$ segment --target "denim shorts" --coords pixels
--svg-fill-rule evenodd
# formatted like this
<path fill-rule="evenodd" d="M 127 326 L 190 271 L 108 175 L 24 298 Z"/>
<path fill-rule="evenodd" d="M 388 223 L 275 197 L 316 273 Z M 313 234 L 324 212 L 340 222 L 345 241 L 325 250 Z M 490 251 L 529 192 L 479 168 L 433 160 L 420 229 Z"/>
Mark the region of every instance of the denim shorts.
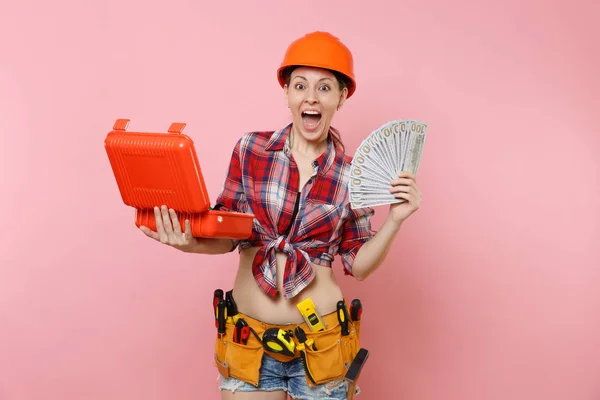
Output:
<path fill-rule="evenodd" d="M 259 387 L 257 387 L 232 377 L 225 378 L 221 375 L 221 384 L 219 388 L 221 390 L 246 392 L 251 391 L 274 391 L 281 390 L 285 391 L 294 399 L 301 399 L 305 400 L 320 399 L 343 400 L 347 399 L 348 383 L 342 378 L 320 385 L 309 387 L 306 380 L 306 375 L 300 357 L 288 362 L 281 362 L 264 353 L 260 373 Z M 358 385 L 356 387 L 355 394 L 359 393 Z"/>

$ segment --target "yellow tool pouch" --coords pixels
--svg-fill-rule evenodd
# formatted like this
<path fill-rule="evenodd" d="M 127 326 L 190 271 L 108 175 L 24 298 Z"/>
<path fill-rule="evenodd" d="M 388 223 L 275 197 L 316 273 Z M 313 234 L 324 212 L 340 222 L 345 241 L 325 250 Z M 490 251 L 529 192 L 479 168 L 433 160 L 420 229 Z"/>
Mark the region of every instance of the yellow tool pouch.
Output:
<path fill-rule="evenodd" d="M 308 371 L 306 378 L 308 385 L 317 385 L 341 378 L 345 375 L 359 349 L 360 321 L 349 321 L 349 335 L 343 337 L 341 329 L 335 312 L 322 317 L 328 329 L 318 332 L 311 332 L 307 324 L 303 323 L 295 325 L 277 325 L 267 324 L 240 313 L 234 318 L 243 318 L 260 338 L 267 329 L 274 327 L 294 331 L 298 325 L 305 331 L 307 339 L 313 339 L 316 350 L 308 348 L 304 349 L 306 364 Z M 233 377 L 258 387 L 263 356 L 266 351 L 268 355 L 282 362 L 290 361 L 300 357 L 299 351 L 292 357 L 266 350 L 257 338 L 251 333 L 246 345 L 233 342 L 233 335 L 235 324 L 233 318 L 228 318 L 226 325 L 226 333 L 222 336 L 217 334 L 215 345 L 215 364 L 220 374 L 225 378 Z M 298 346 L 298 339 L 293 337 L 294 343 Z"/>
<path fill-rule="evenodd" d="M 307 383 L 310 385 L 319 385 L 337 379 L 342 378 L 346 373 L 355 356 L 360 348 L 359 337 L 359 325 L 349 321 L 349 335 L 345 336 L 341 335 L 341 328 L 337 320 L 337 315 L 333 312 L 333 323 L 327 323 L 328 327 L 325 331 L 315 332 L 305 331 L 307 338 L 313 340 L 316 351 L 309 348 L 305 349 L 307 369 L 312 379 L 307 375 Z"/>
<path fill-rule="evenodd" d="M 215 364 L 220 374 L 226 378 L 233 377 L 253 385 L 257 387 L 259 385 L 260 371 L 264 349 L 260 341 L 251 334 L 246 345 L 233 342 L 233 332 L 235 325 L 229 318 L 226 325 L 226 333 L 222 336 L 217 334 L 215 346 Z M 248 317 L 237 314 L 242 317 L 252 326 Z"/>

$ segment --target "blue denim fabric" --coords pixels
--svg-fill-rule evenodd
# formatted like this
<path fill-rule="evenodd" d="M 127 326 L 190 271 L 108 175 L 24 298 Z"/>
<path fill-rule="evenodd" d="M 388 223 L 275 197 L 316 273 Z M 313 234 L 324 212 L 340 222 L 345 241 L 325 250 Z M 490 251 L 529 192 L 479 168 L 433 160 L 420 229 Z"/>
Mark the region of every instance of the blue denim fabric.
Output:
<path fill-rule="evenodd" d="M 287 362 L 281 362 L 271 357 L 265 353 L 262 360 L 262 365 L 260 371 L 260 377 L 259 386 L 257 387 L 232 377 L 228 378 L 221 377 L 222 382 L 219 389 L 223 390 L 248 392 L 249 391 L 271 391 L 282 390 L 287 392 L 294 399 L 310 400 L 317 399 L 346 400 L 348 387 L 346 381 L 341 378 L 340 379 L 317 386 L 309 387 L 306 381 L 305 372 L 300 358 Z M 360 393 L 357 385 L 355 394 Z"/>

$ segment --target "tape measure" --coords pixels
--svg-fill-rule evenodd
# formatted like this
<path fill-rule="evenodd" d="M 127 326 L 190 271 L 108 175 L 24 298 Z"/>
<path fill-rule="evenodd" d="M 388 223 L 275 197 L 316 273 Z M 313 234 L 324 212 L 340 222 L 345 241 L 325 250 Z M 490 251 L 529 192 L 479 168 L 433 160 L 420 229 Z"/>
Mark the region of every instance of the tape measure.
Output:
<path fill-rule="evenodd" d="M 283 354 L 289 356 L 295 356 L 295 342 L 291 338 L 293 333 L 279 328 L 268 328 L 263 334 L 262 341 L 265 348 L 269 351 L 276 353 Z"/>

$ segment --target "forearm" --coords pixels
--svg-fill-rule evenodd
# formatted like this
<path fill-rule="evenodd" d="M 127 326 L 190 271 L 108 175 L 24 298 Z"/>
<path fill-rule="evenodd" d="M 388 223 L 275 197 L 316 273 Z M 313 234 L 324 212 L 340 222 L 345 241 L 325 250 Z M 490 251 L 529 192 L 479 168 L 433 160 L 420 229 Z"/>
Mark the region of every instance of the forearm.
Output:
<path fill-rule="evenodd" d="M 233 248 L 233 241 L 230 239 L 203 238 L 197 238 L 197 243 L 191 252 L 195 253 L 204 254 L 210 254 L 214 255 L 219 254 L 225 254 L 231 252 Z"/>
<path fill-rule="evenodd" d="M 381 264 L 386 257 L 393 241 L 401 227 L 402 223 L 398 223 L 393 221 L 388 217 L 375 236 L 362 246 L 355 257 L 352 267 L 352 274 L 357 280 L 362 280 L 374 272 Z"/>

